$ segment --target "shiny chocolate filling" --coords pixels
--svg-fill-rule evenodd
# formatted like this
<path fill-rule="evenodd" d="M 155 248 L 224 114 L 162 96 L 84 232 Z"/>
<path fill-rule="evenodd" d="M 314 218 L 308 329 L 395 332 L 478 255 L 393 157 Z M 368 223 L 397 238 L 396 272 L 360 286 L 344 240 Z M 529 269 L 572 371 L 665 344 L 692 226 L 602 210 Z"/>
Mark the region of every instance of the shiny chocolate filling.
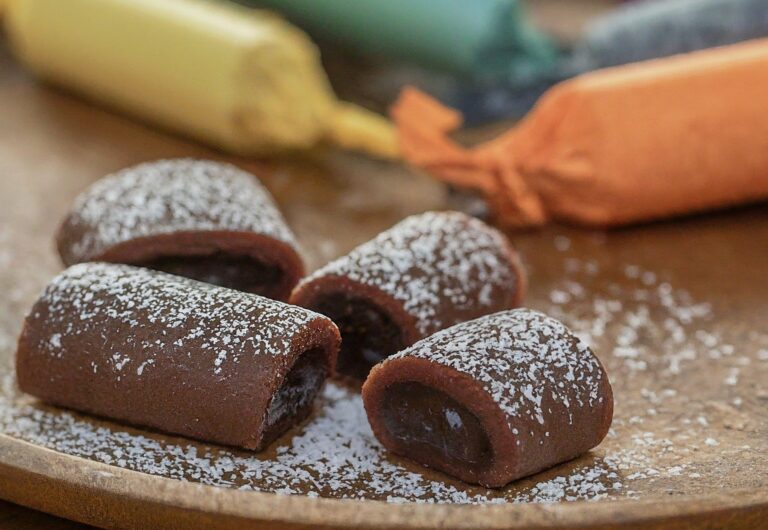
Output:
<path fill-rule="evenodd" d="M 391 384 L 384 393 L 381 415 L 384 425 L 392 437 L 396 438 L 406 449 L 406 455 L 412 456 L 415 460 L 428 463 L 443 462 L 455 465 L 485 467 L 492 462 L 492 448 L 487 434 L 477 417 L 463 405 L 442 391 L 414 382 Z"/>
<path fill-rule="evenodd" d="M 245 256 L 218 252 L 213 254 L 201 256 L 170 256 L 158 258 L 139 264 L 148 268 L 224 287 L 265 296 L 271 296 L 282 281 L 282 271 L 279 267 Z"/>
<path fill-rule="evenodd" d="M 339 374 L 350 376 L 356 379 L 364 380 L 373 366 L 387 357 L 399 351 L 405 347 L 400 329 L 386 313 L 368 300 L 344 293 L 333 293 L 325 296 L 310 308 L 327 316 L 339 327 L 342 340 L 337 367 Z"/>
<path fill-rule="evenodd" d="M 304 419 L 311 410 L 311 406 L 326 377 L 327 369 L 324 353 L 321 348 L 315 348 L 303 353 L 295 363 L 285 378 L 283 383 L 273 397 L 268 407 L 264 430 L 263 443 L 267 444 L 277 438 L 292 426 Z"/>

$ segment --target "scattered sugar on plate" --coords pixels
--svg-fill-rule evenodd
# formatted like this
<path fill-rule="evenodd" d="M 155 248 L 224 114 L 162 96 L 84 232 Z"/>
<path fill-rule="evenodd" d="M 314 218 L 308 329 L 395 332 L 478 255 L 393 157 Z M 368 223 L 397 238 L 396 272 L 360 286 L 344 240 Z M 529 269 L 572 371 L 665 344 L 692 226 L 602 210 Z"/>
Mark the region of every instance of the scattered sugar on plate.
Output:
<path fill-rule="evenodd" d="M 28 247 L 23 238 L 0 226 L 0 265 L 10 271 L 0 279 L 0 288 L 8 295 L 0 301 L 0 358 L 5 375 L 0 381 L 0 429 L 8 435 L 75 456 L 159 476 L 229 488 L 349 499 L 368 498 L 397 502 L 474 503 L 544 503 L 583 500 L 600 501 L 651 496 L 672 485 L 683 492 L 691 484 L 720 488 L 721 475 L 723 452 L 729 450 L 727 461 L 751 470 L 768 446 L 738 416 L 768 389 L 757 387 L 752 396 L 740 393 L 747 382 L 758 381 L 768 367 L 768 335 L 758 330 L 750 339 L 758 346 L 750 352 L 736 353 L 740 332 L 716 325 L 722 311 L 667 282 L 663 271 L 647 271 L 640 266 L 576 259 L 568 255 L 574 242 L 562 254 L 563 277 L 529 300 L 531 306 L 564 321 L 604 361 L 616 391 L 616 415 L 608 438 L 591 454 L 498 490 L 466 486 L 386 454 L 370 432 L 359 396 L 333 383 L 326 387 L 315 416 L 263 455 L 209 446 L 179 438 L 150 433 L 41 405 L 17 393 L 10 361 L 23 314 L 56 267 L 49 255 Z M 151 366 L 117 360 L 123 374 L 151 370 Z M 733 478 L 748 487 L 760 478 L 754 474 L 737 474 Z M 737 385 L 710 385 L 714 377 L 722 382 L 738 369 Z M 601 272 L 624 275 L 622 286 L 604 280 Z M 23 252 L 29 268 L 9 267 L 19 257 L 13 252 Z M 549 295 L 555 290 L 571 298 L 560 304 L 562 294 Z M 51 337 L 52 345 L 65 337 Z"/>

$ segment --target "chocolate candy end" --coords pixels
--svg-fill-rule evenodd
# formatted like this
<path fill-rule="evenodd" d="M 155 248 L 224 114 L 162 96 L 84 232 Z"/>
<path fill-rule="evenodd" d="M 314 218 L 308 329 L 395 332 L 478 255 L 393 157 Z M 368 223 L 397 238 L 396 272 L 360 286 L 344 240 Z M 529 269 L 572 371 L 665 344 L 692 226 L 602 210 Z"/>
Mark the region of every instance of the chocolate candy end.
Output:
<path fill-rule="evenodd" d="M 274 285 L 279 284 L 282 273 L 278 267 L 254 260 L 246 256 L 227 255 L 221 252 L 206 256 L 200 256 L 178 257 L 172 256 L 157 258 L 144 263 L 137 264 L 151 269 L 189 278 L 219 286 L 270 297 Z"/>
<path fill-rule="evenodd" d="M 338 325 L 342 338 L 342 343 L 337 368 L 338 373 L 361 381 L 365 379 L 373 366 L 405 346 L 400 328 L 386 312 L 370 300 L 342 292 L 331 292 L 317 297 L 308 308 L 327 316 Z"/>
<path fill-rule="evenodd" d="M 141 266 L 279 300 L 286 300 L 305 270 L 295 239 L 269 193 L 254 176 L 227 164 L 206 161 L 181 159 L 156 161 L 129 168 L 105 177 L 92 185 L 79 196 L 59 230 L 56 243 L 62 260 L 67 266 L 82 262 L 101 261 Z"/>
<path fill-rule="evenodd" d="M 303 420 L 310 414 L 315 398 L 322 387 L 329 369 L 327 364 L 328 356 L 321 347 L 315 347 L 301 354 L 288 373 L 279 389 L 273 397 L 268 407 L 265 422 L 264 433 L 257 449 L 260 450 L 282 435 L 285 431 Z"/>
<path fill-rule="evenodd" d="M 577 457 L 599 444 L 606 434 L 612 419 L 613 401 L 611 387 L 604 369 L 592 351 L 561 323 L 538 312 L 519 309 L 492 314 L 445 329 L 390 357 L 373 368 L 363 387 L 363 400 L 373 432 L 387 449 L 465 481 L 489 487 L 498 487 Z"/>
<path fill-rule="evenodd" d="M 383 393 L 383 405 L 380 413 L 383 424 L 392 438 L 396 439 L 402 452 L 432 467 L 440 467 L 436 462 L 445 462 L 451 465 L 465 466 L 470 465 L 479 468 L 487 467 L 492 462 L 492 448 L 487 434 L 475 414 L 443 391 L 415 382 L 391 384 Z"/>
<path fill-rule="evenodd" d="M 519 304 L 525 292 L 525 272 L 515 251 L 503 234 L 478 220 L 458 212 L 427 212 L 409 217 L 343 256 L 319 269 L 299 283 L 291 298 L 293 304 L 319 311 L 336 321 L 344 337 L 339 371 L 360 379 L 368 373 L 372 364 L 446 327 Z"/>
<path fill-rule="evenodd" d="M 220 231 L 204 233 L 186 233 L 165 234 L 141 238 L 120 244 L 95 257 L 94 261 L 129 264 L 196 280 L 218 286 L 259 295 L 279 301 L 286 301 L 304 271 L 303 262 L 297 252 L 288 245 L 256 234 Z"/>
<path fill-rule="evenodd" d="M 368 418 L 375 436 L 389 450 L 425 466 L 458 478 L 466 482 L 492 487 L 502 486 L 507 482 L 499 483 L 494 481 L 494 471 L 502 461 L 504 466 L 515 459 L 517 452 L 512 447 L 498 459 L 499 431 L 503 432 L 504 418 L 499 415 L 486 394 L 470 379 L 458 372 L 420 359 L 398 359 L 391 357 L 373 368 L 362 389 L 363 400 Z"/>

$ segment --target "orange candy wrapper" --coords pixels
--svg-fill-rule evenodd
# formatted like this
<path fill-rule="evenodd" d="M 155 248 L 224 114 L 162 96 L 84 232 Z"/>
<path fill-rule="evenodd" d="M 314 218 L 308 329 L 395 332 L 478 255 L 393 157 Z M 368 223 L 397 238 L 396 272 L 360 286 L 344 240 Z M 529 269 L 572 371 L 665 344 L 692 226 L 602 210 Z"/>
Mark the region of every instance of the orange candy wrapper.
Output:
<path fill-rule="evenodd" d="M 491 141 L 468 150 L 447 137 L 461 124 L 461 116 L 416 90 L 406 89 L 391 110 L 398 127 L 403 156 L 413 165 L 450 184 L 480 192 L 485 197 L 498 224 L 507 227 L 540 225 L 552 220 L 595 226 L 617 226 L 768 199 L 768 38 L 742 44 L 592 72 L 557 85 L 546 93 L 527 117 L 514 128 Z"/>

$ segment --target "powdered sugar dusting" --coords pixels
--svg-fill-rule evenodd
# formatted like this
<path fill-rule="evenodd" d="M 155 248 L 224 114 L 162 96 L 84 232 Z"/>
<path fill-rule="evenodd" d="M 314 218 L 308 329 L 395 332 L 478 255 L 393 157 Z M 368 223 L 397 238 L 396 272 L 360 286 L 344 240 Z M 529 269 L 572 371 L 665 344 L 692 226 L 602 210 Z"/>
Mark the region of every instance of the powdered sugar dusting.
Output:
<path fill-rule="evenodd" d="M 217 162 L 186 159 L 175 159 L 146 163 L 114 173 L 99 180 L 77 198 L 72 212 L 65 223 L 69 248 L 63 249 L 67 262 L 90 261 L 115 245 L 138 238 L 184 231 L 202 231 L 219 230 L 253 232 L 271 237 L 296 247 L 294 237 L 267 191 L 254 176 L 231 165 Z"/>
<path fill-rule="evenodd" d="M 510 429 L 526 425 L 527 421 L 545 425 L 544 400 L 548 398 L 568 409 L 572 406 L 593 408 L 602 402 L 601 388 L 605 375 L 597 359 L 587 346 L 558 321 L 538 312 L 525 309 L 517 309 L 485 316 L 441 331 L 390 357 L 391 360 L 409 357 L 416 357 L 443 365 L 468 375 L 480 384 L 504 412 L 508 419 Z"/>
<path fill-rule="evenodd" d="M 244 352 L 269 355 L 285 355 L 291 351 L 291 340 L 296 331 L 320 316 L 310 311 L 254 295 L 217 287 L 180 277 L 132 266 L 94 262 L 74 265 L 54 279 L 44 291 L 30 318 L 42 320 L 36 326 L 49 332 L 51 337 L 38 346 L 53 357 L 61 358 L 66 355 L 69 347 L 77 347 L 78 342 L 70 340 L 81 335 L 101 337 L 104 329 L 129 327 L 133 331 L 123 338 L 125 342 L 105 339 L 105 356 L 93 359 L 93 369 L 108 368 L 119 378 L 131 371 L 139 377 L 161 357 L 180 349 L 187 343 L 196 356 L 211 359 L 211 371 L 218 374 L 225 363 L 238 363 Z M 134 360 L 131 354 L 139 354 L 142 358 Z M 99 366 L 105 359 L 108 366 Z"/>
<path fill-rule="evenodd" d="M 375 287 L 402 303 L 405 311 L 414 317 L 417 330 L 424 336 L 468 318 L 447 320 L 447 315 L 469 314 L 469 318 L 509 307 L 511 294 L 518 288 L 515 270 L 509 260 L 509 244 L 501 233 L 479 221 L 458 212 L 430 212 L 409 217 L 343 257 L 319 269 L 303 281 L 300 287 L 324 275 L 341 275 L 357 282 Z"/>
<path fill-rule="evenodd" d="M 724 479 L 750 489 L 765 485 L 765 474 L 741 474 L 740 469 L 754 469 L 761 466 L 755 442 L 764 428 L 749 409 L 750 400 L 755 404 L 755 389 L 745 382 L 745 367 L 749 365 L 751 384 L 763 389 L 765 377 L 755 365 L 763 345 L 768 344 L 768 336 L 759 329 L 760 313 L 745 303 L 727 305 L 728 311 L 722 309 L 723 300 L 729 297 L 728 290 L 711 292 L 713 302 L 697 300 L 691 293 L 674 285 L 670 278 L 674 271 L 652 270 L 633 263 L 622 265 L 614 262 L 612 255 L 601 263 L 567 256 L 562 263 L 562 274 L 541 293 L 548 302 L 541 305 L 546 312 L 565 321 L 571 329 L 599 353 L 615 384 L 616 406 L 613 425 L 601 448 L 605 457 L 624 479 L 623 496 L 634 497 L 662 490 L 670 494 L 691 491 L 722 490 Z M 768 400 L 768 392 L 758 390 L 756 394 Z M 736 344 L 751 344 L 740 352 Z M 723 437 L 728 438 L 728 449 L 724 449 Z"/>
<path fill-rule="evenodd" d="M 280 443 L 271 457 L 244 452 L 201 446 L 174 439 L 168 440 L 117 426 L 99 427 L 78 415 L 29 405 L 10 409 L 0 397 L 0 420 L 9 434 L 58 451 L 129 469 L 166 477 L 246 490 L 354 499 L 369 498 L 398 502 L 461 503 L 489 503 L 506 502 L 504 492 L 463 486 L 427 477 L 416 468 L 406 467 L 399 461 L 389 460 L 368 426 L 360 396 L 330 383 L 321 399 L 322 412 L 299 432 Z M 581 467 L 578 473 L 559 489 L 571 499 L 587 499 L 606 493 L 616 478 L 599 459 L 594 465 Z M 552 489 L 539 486 L 545 493 L 540 498 L 546 502 L 555 501 Z M 520 493 L 512 502 L 528 502 L 538 497 Z M 591 487 L 580 476 L 588 473 Z"/>
<path fill-rule="evenodd" d="M 768 450 L 763 411 L 768 400 L 768 336 L 760 325 L 763 314 L 742 301 L 723 308 L 714 296 L 703 299 L 688 293 L 664 270 L 654 270 L 656 284 L 647 285 L 641 278 L 648 268 L 618 259 L 616 254 L 585 247 L 584 236 L 575 230 L 569 246 L 553 254 L 526 252 L 533 274 L 531 305 L 563 321 L 601 356 L 615 388 L 616 409 L 612 428 L 602 445 L 581 458 L 496 490 L 470 487 L 386 454 L 368 428 L 360 397 L 330 383 L 318 405 L 318 414 L 262 454 L 206 446 L 195 442 L 135 429 L 46 406 L 20 394 L 14 383 L 12 357 L 23 314 L 56 268 L 54 258 L 24 235 L 0 224 L 0 291 L 0 362 L 5 375 L 0 380 L 0 430 L 9 435 L 68 454 L 165 477 L 224 487 L 280 493 L 349 498 L 378 498 L 393 502 L 564 502 L 576 500 L 608 501 L 620 498 L 665 498 L 721 492 L 725 480 L 729 487 L 757 491 L 767 486 L 764 456 Z M 741 368 L 738 385 L 711 384 L 728 378 L 732 368 Z M 551 301 L 550 292 L 567 293 L 567 302 Z M 122 374 L 135 373 L 141 365 L 134 362 L 125 365 Z M 551 267 L 550 281 L 542 281 L 542 268 Z M 756 284 L 752 302 L 765 291 L 761 284 Z M 148 364 L 142 369 L 145 375 L 154 368 Z M 705 443 L 711 437 L 718 445 Z"/>

